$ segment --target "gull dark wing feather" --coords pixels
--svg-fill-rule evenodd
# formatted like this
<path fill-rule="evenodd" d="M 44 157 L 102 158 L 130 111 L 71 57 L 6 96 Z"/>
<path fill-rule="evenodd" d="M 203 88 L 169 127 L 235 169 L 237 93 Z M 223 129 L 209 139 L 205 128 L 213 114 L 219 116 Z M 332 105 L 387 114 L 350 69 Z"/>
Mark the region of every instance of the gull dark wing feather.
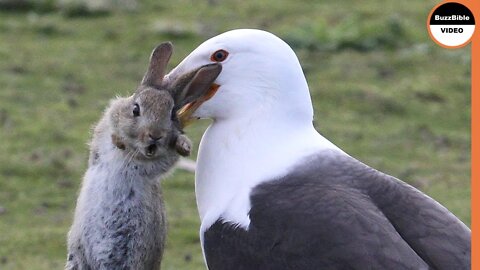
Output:
<path fill-rule="evenodd" d="M 219 220 L 204 233 L 204 249 L 209 270 L 228 269 L 415 269 L 470 269 L 470 230 L 446 209 L 427 196 L 408 185 L 394 178 L 378 172 L 347 156 L 328 151 L 310 158 L 285 177 L 264 183 L 254 188 L 251 195 L 250 227 L 245 230 L 227 222 Z"/>
<path fill-rule="evenodd" d="M 275 182 L 259 186 L 252 196 L 251 223 L 248 231 L 218 220 L 206 233 L 204 245 L 209 270 L 228 269 L 306 269 L 365 269 L 366 266 L 370 269 L 400 269 L 427 269 L 427 265 L 402 239 L 395 229 L 370 200 L 363 194 L 354 189 L 337 186 L 296 182 L 296 183 Z"/>
<path fill-rule="evenodd" d="M 322 158 L 322 155 L 310 159 L 306 164 L 314 164 L 320 168 L 308 175 L 304 174 L 309 170 L 301 171 L 302 177 L 312 177 L 329 181 L 334 181 L 339 184 L 357 189 L 368 195 L 371 200 L 383 213 L 401 236 L 430 267 L 436 269 L 470 269 L 471 231 L 460 220 L 444 207 L 428 196 L 408 184 L 393 177 L 377 171 L 346 155 L 330 154 L 330 158 Z"/>

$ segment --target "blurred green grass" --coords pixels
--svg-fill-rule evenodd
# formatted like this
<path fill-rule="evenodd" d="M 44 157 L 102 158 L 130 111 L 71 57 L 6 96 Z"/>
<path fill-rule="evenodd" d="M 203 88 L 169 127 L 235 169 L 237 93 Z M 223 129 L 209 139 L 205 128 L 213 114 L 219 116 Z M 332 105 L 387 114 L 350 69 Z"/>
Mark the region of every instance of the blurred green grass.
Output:
<path fill-rule="evenodd" d="M 99 118 L 109 99 L 117 95 L 126 95 L 133 90 L 143 75 L 151 49 L 163 40 L 172 40 L 176 48 L 170 66 L 174 66 L 203 40 L 232 28 L 260 28 L 273 32 L 288 42 L 298 54 L 308 80 L 315 107 L 315 123 L 321 133 L 353 156 L 378 169 L 401 178 L 419 188 L 446 206 L 466 223 L 470 221 L 470 47 L 456 50 L 441 49 L 429 39 L 425 24 L 427 15 L 436 1 L 309 1 L 200 1 L 164 1 L 102 0 L 100 7 L 87 0 L 0 0 L 0 174 L 0 269 L 61 269 L 66 257 L 65 241 L 82 175 L 86 167 L 89 130 Z M 198 234 L 199 222 L 195 203 L 193 174 L 177 171 L 163 183 L 169 221 L 169 236 L 162 269 L 204 269 Z M 186 129 L 196 145 L 209 121 L 204 121 Z"/>

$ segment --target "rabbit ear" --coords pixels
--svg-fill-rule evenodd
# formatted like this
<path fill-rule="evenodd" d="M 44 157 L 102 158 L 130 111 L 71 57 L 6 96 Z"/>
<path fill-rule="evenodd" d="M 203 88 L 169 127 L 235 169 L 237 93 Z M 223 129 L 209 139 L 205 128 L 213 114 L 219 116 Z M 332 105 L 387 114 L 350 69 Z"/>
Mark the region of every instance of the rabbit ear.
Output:
<path fill-rule="evenodd" d="M 183 76 L 175 81 L 172 88 L 175 92 L 173 94 L 175 102 L 175 107 L 180 108 L 189 103 L 194 101 L 207 94 L 211 87 L 214 81 L 218 77 L 223 67 L 219 64 L 210 64 L 201 67 L 197 70 Z"/>
<path fill-rule="evenodd" d="M 157 46 L 153 51 L 151 55 L 148 69 L 143 78 L 141 84 L 148 86 L 160 87 L 162 83 L 163 78 L 166 72 L 166 67 L 168 63 L 173 52 L 173 46 L 170 42 L 166 42 Z"/>

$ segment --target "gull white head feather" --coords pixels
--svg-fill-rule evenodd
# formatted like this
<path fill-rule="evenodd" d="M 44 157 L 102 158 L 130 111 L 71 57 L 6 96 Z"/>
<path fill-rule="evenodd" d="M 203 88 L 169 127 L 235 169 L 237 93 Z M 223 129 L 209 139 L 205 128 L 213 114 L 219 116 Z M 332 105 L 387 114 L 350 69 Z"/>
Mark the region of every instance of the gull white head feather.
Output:
<path fill-rule="evenodd" d="M 222 63 L 222 71 L 215 82 L 220 86 L 216 94 L 196 110 L 192 116 L 202 118 L 225 119 L 242 117 L 260 112 L 291 115 L 298 117 L 304 117 L 306 121 L 312 121 L 313 111 L 306 81 L 296 55 L 286 43 L 274 35 L 265 31 L 248 29 L 241 29 L 227 32 L 210 39 L 203 43 L 188 56 L 169 75 L 184 73 L 190 69 L 202 66 L 209 63 L 218 62 Z"/>

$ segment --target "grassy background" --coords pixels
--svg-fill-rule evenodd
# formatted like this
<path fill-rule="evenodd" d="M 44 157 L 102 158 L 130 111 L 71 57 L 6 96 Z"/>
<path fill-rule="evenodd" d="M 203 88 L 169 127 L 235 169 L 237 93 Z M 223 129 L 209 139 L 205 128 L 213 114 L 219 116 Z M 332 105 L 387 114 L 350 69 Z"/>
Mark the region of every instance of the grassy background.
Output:
<path fill-rule="evenodd" d="M 82 175 L 85 170 L 90 127 L 97 121 L 110 98 L 132 92 L 143 75 L 151 49 L 161 41 L 172 40 L 175 46 L 172 67 L 205 39 L 232 28 L 259 28 L 271 31 L 287 41 L 297 52 L 310 85 L 316 113 L 316 127 L 329 139 L 355 157 L 376 168 L 403 179 L 424 191 L 445 205 L 466 223 L 470 225 L 470 47 L 456 50 L 441 49 L 429 39 L 425 24 L 427 15 L 437 1 L 350 0 L 336 1 L 231 1 L 227 4 L 217 0 L 202 1 L 64 0 L 0 0 L 0 143 L 0 269 L 62 269 L 66 255 L 65 241 Z M 164 184 L 169 221 L 169 234 L 163 269 L 204 269 L 198 234 L 199 222 L 195 203 L 193 174 L 177 170 Z M 201 122 L 186 130 L 197 145 L 200 137 L 208 122 Z"/>

